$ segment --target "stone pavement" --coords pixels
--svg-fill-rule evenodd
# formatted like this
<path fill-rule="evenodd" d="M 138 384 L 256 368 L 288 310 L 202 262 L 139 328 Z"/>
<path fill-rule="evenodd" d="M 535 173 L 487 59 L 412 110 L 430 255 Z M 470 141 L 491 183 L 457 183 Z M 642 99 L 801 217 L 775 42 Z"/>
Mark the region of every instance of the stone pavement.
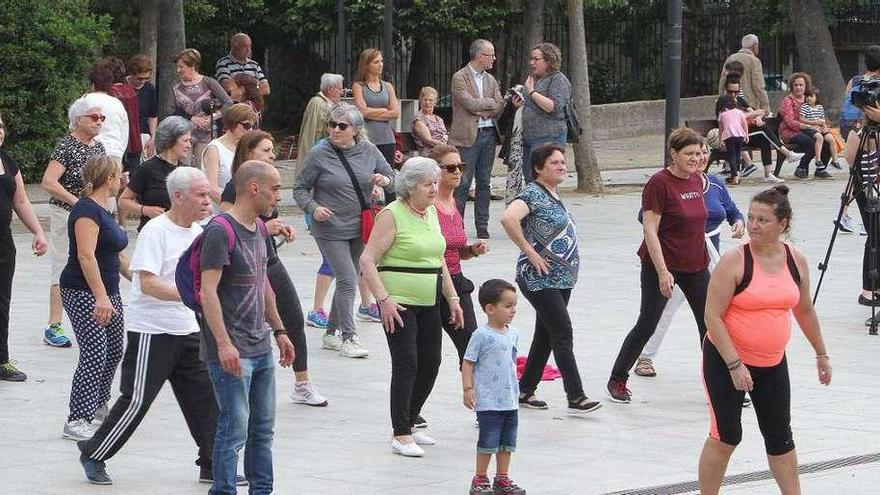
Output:
<path fill-rule="evenodd" d="M 430 423 L 428 433 L 439 441 L 421 460 L 391 455 L 388 409 L 389 356 L 380 326 L 358 321 L 363 344 L 373 352 L 367 360 L 350 360 L 320 348 L 320 331 L 307 327 L 311 376 L 332 403 L 326 408 L 310 408 L 288 402 L 294 379 L 290 370 L 277 370 L 278 401 L 274 453 L 277 494 L 464 494 L 472 474 L 476 434 L 472 414 L 461 405 L 461 390 L 454 347 L 444 338 L 443 362 L 436 385 L 423 413 Z M 692 314 L 682 307 L 656 361 L 659 377 L 630 379 L 635 401 L 628 405 L 609 403 L 588 417 L 567 417 L 561 380 L 542 383 L 537 393 L 551 405 L 547 411 L 523 410 L 520 414 L 519 446 L 510 475 L 531 494 L 694 493 L 671 485 L 696 480 L 697 459 L 708 430 L 708 414 L 699 374 L 699 357 Z M 18 264 L 13 295 L 11 339 L 12 357 L 30 377 L 24 384 L 0 382 L 0 433 L 5 449 L 0 463 L 3 492 L 17 494 L 204 494 L 208 487 L 196 483 L 195 449 L 170 388 L 166 386 L 135 435 L 107 465 L 115 484 L 107 488 L 85 482 L 74 443 L 60 438 L 77 349 L 53 349 L 39 342 L 47 306 L 48 260 L 29 256 L 29 235 L 17 234 Z M 864 237 L 839 235 L 817 307 L 834 369 L 832 386 L 818 385 L 812 352 L 796 325 L 788 352 L 792 378 L 793 428 L 801 464 L 821 463 L 859 455 L 870 455 L 863 464 L 820 470 L 802 477 L 803 493 L 821 495 L 843 491 L 854 495 L 877 493 L 880 482 L 880 397 L 874 369 L 880 338 L 868 336 L 863 322 L 869 311 L 857 305 Z M 578 220 L 583 268 L 569 308 L 576 328 L 575 349 L 587 395 L 604 398 L 603 388 L 622 339 L 634 322 L 638 308 L 638 260 L 634 253 L 642 237 L 635 216 L 639 203 L 639 187 L 612 187 L 604 196 L 565 194 L 564 200 Z M 842 177 L 827 181 L 789 181 L 795 217 L 790 239 L 806 253 L 813 268 L 825 254 L 844 181 Z M 301 231 L 298 240 L 280 251 L 306 307 L 310 307 L 319 255 L 295 208 L 285 208 L 287 219 Z M 491 276 L 512 279 L 516 252 L 498 224 L 503 202 L 492 202 L 491 254 L 464 264 L 465 274 L 478 284 Z M 753 411 L 744 411 L 744 438 L 729 467 L 728 475 L 765 471 L 767 465 Z M 530 345 L 534 312 L 522 296 L 514 325 L 522 330 L 522 349 Z M 642 184 L 652 169 L 605 171 L 605 179 L 615 184 Z M 724 493 L 751 494 L 778 493 L 767 479 L 732 485 Z M 741 209 L 764 184 L 751 179 L 731 192 Z M 735 245 L 725 233 L 723 248 Z M 470 210 L 466 223 L 473 236 Z M 811 271 L 814 286 L 819 273 Z"/>

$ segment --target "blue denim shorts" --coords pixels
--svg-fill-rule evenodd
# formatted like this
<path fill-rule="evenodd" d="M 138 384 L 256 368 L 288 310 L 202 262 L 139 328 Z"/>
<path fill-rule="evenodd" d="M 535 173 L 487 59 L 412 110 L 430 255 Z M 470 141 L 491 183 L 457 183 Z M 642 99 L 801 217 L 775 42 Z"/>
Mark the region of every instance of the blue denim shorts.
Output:
<path fill-rule="evenodd" d="M 516 443 L 518 423 L 518 410 L 509 410 L 507 411 L 477 411 L 477 417 L 479 424 L 479 438 L 477 444 L 477 452 L 484 454 L 493 454 L 501 451 L 513 453 L 516 449 Z"/>

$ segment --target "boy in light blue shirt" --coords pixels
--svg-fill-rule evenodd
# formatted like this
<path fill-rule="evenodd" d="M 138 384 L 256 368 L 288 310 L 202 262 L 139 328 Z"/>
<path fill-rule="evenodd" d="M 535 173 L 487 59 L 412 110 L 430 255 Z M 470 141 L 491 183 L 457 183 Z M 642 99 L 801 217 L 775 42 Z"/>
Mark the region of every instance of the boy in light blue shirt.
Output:
<path fill-rule="evenodd" d="M 519 387 L 516 372 L 516 363 L 518 331 L 508 326 L 516 314 L 517 292 L 513 285 L 501 279 L 490 279 L 480 287 L 478 298 L 480 305 L 488 318 L 487 324 L 480 327 L 472 333 L 462 364 L 463 402 L 466 407 L 476 411 L 479 427 L 476 461 L 476 472 L 471 484 L 470 495 L 525 495 L 525 490 L 521 489 L 508 477 L 511 455 L 516 447 Z M 496 455 L 496 474 L 491 486 L 486 472 L 493 453 Z"/>

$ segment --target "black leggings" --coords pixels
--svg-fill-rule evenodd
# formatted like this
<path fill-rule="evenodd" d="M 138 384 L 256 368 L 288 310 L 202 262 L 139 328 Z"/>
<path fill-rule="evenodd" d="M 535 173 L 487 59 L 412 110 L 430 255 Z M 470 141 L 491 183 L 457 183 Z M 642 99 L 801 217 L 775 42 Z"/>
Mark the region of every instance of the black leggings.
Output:
<path fill-rule="evenodd" d="M 790 383 L 786 357 L 784 355 L 779 364 L 769 367 L 747 366 L 753 381 L 753 389 L 749 392 L 768 455 L 779 456 L 795 449 L 790 426 Z M 726 444 L 734 446 L 738 445 L 742 438 L 742 404 L 745 392 L 735 389 L 730 374 L 722 357 L 713 344 L 706 338 L 703 347 L 703 358 L 702 367 L 704 383 L 710 403 L 710 415 L 711 421 L 710 436 Z"/>
<path fill-rule="evenodd" d="M 862 288 L 869 291 L 873 290 L 877 290 L 879 280 L 872 280 L 871 271 L 872 265 L 871 250 L 872 244 L 876 249 L 873 260 L 873 268 L 876 273 L 880 272 L 880 245 L 876 245 L 880 231 L 880 214 L 876 213 L 871 213 L 867 211 L 867 198 L 863 192 L 859 192 L 855 197 L 864 226 L 868 235 L 865 242 L 862 268 Z"/>
<path fill-rule="evenodd" d="M 659 275 L 651 262 L 642 262 L 641 269 L 641 302 L 639 315 L 636 323 L 625 339 L 613 366 L 611 377 L 620 380 L 627 380 L 629 371 L 635 363 L 642 350 L 654 332 L 668 300 L 659 290 Z M 695 318 L 701 343 L 706 333 L 704 314 L 709 277 L 708 268 L 695 273 L 672 272 L 675 282 L 682 290 Z"/>
<path fill-rule="evenodd" d="M 304 328 L 304 318 L 300 301 L 294 285 L 291 280 L 282 262 L 280 260 L 268 267 L 267 274 L 270 284 L 275 294 L 277 307 L 280 317 L 295 350 L 295 357 L 292 368 L 295 372 L 308 371 L 307 358 L 308 354 Z"/>
<path fill-rule="evenodd" d="M 748 129 L 749 133 L 750 143 L 752 146 L 759 145 L 761 149 L 761 157 L 763 166 L 768 166 L 772 164 L 771 147 L 779 153 L 780 150 L 784 145 L 775 133 L 766 126 L 758 126 L 750 125 Z"/>
<path fill-rule="evenodd" d="M 404 323 L 403 327 L 397 327 L 393 333 L 385 332 L 391 357 L 392 371 L 390 393 L 390 406 L 393 434 L 398 436 L 411 434 L 413 424 L 432 390 L 441 362 L 442 333 L 439 306 L 425 306 L 403 305 L 406 309 L 400 313 Z"/>
<path fill-rule="evenodd" d="M 462 274 L 458 273 L 450 276 L 456 291 L 460 299 L 459 303 L 463 311 L 464 317 L 464 327 L 457 329 L 449 321 L 451 315 L 448 303 L 445 298 L 441 297 L 439 302 L 441 322 L 443 328 L 455 345 L 458 354 L 460 366 L 472 333 L 477 329 L 477 324 L 471 295 L 474 290 L 474 284 Z"/>
<path fill-rule="evenodd" d="M 0 243 L 0 364 L 4 364 L 9 361 L 8 337 L 10 308 L 12 284 L 15 268 L 16 252 L 14 241 L 11 237 Z"/>

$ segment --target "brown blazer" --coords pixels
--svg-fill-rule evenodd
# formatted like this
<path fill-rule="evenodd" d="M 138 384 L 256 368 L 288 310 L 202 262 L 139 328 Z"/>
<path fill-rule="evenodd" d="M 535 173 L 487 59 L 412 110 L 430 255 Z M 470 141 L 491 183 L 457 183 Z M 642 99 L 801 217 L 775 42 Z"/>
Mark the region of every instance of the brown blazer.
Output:
<path fill-rule="evenodd" d="M 765 82 L 761 60 L 748 49 L 741 49 L 741 50 L 729 56 L 723 65 L 718 87 L 719 94 L 724 94 L 726 73 L 723 66 L 732 61 L 738 61 L 744 65 L 744 72 L 741 78 L 741 86 L 746 100 L 752 108 L 770 111 L 770 105 L 768 96 L 765 87 Z"/>
<path fill-rule="evenodd" d="M 473 145 L 476 139 L 479 113 L 488 114 L 493 120 L 503 109 L 503 101 L 496 79 L 489 72 L 485 73 L 483 85 L 484 97 L 479 97 L 478 89 L 469 65 L 469 63 L 453 75 L 451 83 L 453 116 L 448 142 L 450 145 L 466 147 Z"/>

